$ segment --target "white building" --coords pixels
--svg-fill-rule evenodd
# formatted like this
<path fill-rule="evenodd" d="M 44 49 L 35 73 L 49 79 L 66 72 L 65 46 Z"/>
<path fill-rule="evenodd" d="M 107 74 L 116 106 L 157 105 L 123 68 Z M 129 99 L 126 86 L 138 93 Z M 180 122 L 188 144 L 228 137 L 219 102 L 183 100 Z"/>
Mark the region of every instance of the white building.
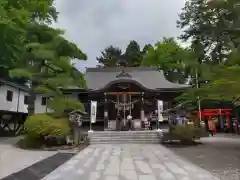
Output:
<path fill-rule="evenodd" d="M 15 83 L 10 82 L 2 79 L 0 79 L 0 135 L 7 135 L 12 134 L 16 135 L 17 134 L 21 131 L 28 114 L 28 107 L 30 94 L 29 93 L 29 88 L 24 86 L 21 86 Z M 34 112 L 35 114 L 39 114 L 48 112 L 52 112 L 53 110 L 49 108 L 47 108 L 47 103 L 48 98 L 40 94 L 36 94 L 34 104 Z M 68 93 L 65 98 L 72 98 L 78 100 L 78 94 L 73 92 L 74 93 Z"/>
<path fill-rule="evenodd" d="M 14 112 L 21 113 L 28 113 L 28 101 L 29 97 L 28 90 L 26 87 L 20 86 L 14 83 L 0 79 L 0 111 Z"/>
<path fill-rule="evenodd" d="M 0 111 L 5 112 L 12 113 L 10 112 L 17 113 L 22 113 L 27 114 L 28 112 L 28 106 L 29 92 L 28 94 L 29 89 L 27 87 L 21 86 L 11 82 L 4 80 L 0 79 Z M 36 94 L 36 98 L 34 104 L 34 113 L 37 114 L 48 112 L 52 112 L 51 108 L 47 108 L 47 100 L 48 98 L 40 94 Z M 66 94 L 66 98 L 71 98 L 77 100 L 78 100 L 78 93 L 74 93 Z"/>
<path fill-rule="evenodd" d="M 37 114 L 48 112 L 52 112 L 53 110 L 51 108 L 47 108 L 47 105 L 48 101 L 47 103 L 48 98 L 43 96 L 39 94 L 36 95 L 35 103 L 35 107 L 34 111 L 36 115 Z M 69 99 L 78 100 L 78 93 L 73 93 L 75 92 L 67 94 L 66 93 L 65 98 Z"/>
<path fill-rule="evenodd" d="M 28 94 L 29 89 L 27 87 L 21 86 L 11 82 L 0 79 L 0 111 L 5 112 L 12 113 L 10 112 L 17 113 L 22 113 L 26 114 L 28 113 L 28 109 L 29 93 Z M 36 96 L 35 105 L 34 109 L 35 113 L 41 113 L 50 112 L 50 111 L 47 107 L 47 98 L 41 95 L 37 94 Z"/>
<path fill-rule="evenodd" d="M 47 107 L 47 97 L 45 97 L 39 94 L 37 94 L 36 97 L 35 101 L 34 112 L 35 114 L 39 114 L 47 112 L 51 112 L 52 110 L 48 108 Z"/>

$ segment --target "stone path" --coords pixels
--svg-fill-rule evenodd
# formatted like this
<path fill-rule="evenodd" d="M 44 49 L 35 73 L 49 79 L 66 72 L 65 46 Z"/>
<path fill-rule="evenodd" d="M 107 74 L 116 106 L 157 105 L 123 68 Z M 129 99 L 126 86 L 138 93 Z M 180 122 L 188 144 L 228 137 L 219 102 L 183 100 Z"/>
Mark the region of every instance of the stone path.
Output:
<path fill-rule="evenodd" d="M 86 180 L 218 180 L 214 177 L 210 173 L 190 163 L 175 155 L 169 150 L 163 146 L 159 145 L 131 145 L 91 145 L 82 151 L 66 163 L 45 177 L 43 180 L 61 180 L 65 179 L 70 180 L 77 180 L 81 179 Z"/>
<path fill-rule="evenodd" d="M 5 177 L 11 174 L 19 171 L 30 166 L 35 163 L 36 163 L 53 155 L 57 153 L 58 152 L 51 151 L 53 152 L 41 151 L 34 151 L 24 150 L 14 147 L 14 144 L 20 139 L 17 137 L 13 138 L 1 138 L 0 141 L 0 179 Z"/>

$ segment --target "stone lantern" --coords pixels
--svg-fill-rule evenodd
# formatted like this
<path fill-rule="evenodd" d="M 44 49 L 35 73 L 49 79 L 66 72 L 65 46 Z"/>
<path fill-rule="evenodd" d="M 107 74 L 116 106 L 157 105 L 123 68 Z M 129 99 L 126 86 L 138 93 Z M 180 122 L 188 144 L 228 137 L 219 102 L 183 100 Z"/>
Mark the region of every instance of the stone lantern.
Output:
<path fill-rule="evenodd" d="M 83 116 L 87 113 L 83 112 L 82 112 L 78 110 L 74 110 L 70 112 L 69 115 L 69 121 L 71 122 L 73 133 L 73 140 L 74 144 L 79 144 L 80 140 L 80 129 L 82 125 L 83 121 Z"/>

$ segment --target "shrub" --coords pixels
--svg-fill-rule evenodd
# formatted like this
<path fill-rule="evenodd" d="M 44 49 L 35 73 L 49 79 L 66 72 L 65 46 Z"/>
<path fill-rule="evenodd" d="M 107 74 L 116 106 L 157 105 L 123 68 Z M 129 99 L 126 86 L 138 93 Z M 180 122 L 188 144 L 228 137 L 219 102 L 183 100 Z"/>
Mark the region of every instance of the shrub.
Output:
<path fill-rule="evenodd" d="M 69 123 L 68 125 L 68 120 L 64 119 L 55 119 L 48 115 L 44 114 L 37 114 L 28 117 L 24 124 L 24 128 L 26 135 L 32 138 L 38 138 L 42 139 L 47 136 L 57 137 L 61 136 L 65 136 L 69 134 L 70 130 Z"/>
<path fill-rule="evenodd" d="M 200 135 L 200 129 L 198 127 L 191 125 L 187 125 L 183 124 L 185 125 L 176 125 L 172 130 L 173 135 L 177 137 L 178 137 L 179 140 L 183 143 L 189 143 L 193 142 L 194 137 L 195 138 L 198 138 Z"/>

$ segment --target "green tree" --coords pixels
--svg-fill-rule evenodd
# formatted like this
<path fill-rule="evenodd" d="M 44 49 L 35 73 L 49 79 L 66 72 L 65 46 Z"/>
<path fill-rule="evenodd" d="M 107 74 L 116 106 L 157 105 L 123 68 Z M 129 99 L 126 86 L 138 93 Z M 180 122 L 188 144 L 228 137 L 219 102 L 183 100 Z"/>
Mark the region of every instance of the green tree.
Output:
<path fill-rule="evenodd" d="M 0 49 L 0 68 L 11 68 L 14 64 L 19 58 L 22 54 L 24 50 L 22 47 L 24 47 L 25 42 L 27 38 L 27 28 L 30 23 L 35 20 L 50 23 L 54 20 L 56 20 L 57 14 L 55 7 L 53 5 L 53 0 L 41 0 L 40 2 L 37 0 L 29 0 L 15 1 L 1 0 L 0 5 L 0 42 L 1 40 Z"/>
<path fill-rule="evenodd" d="M 141 49 L 139 45 L 136 41 L 132 40 L 128 45 L 124 54 L 124 60 L 126 61 L 126 65 L 129 67 L 136 67 L 140 66 L 140 65 L 142 58 L 142 54 Z"/>
<path fill-rule="evenodd" d="M 105 47 L 104 51 L 101 52 L 101 56 L 97 57 L 97 61 L 98 61 L 100 67 L 115 67 L 119 66 L 119 62 L 122 58 L 122 53 L 121 49 L 118 48 L 113 46 L 110 46 L 106 48 Z"/>
<path fill-rule="evenodd" d="M 82 74 L 75 69 L 71 62 L 72 59 L 86 59 L 86 56 L 75 44 L 68 41 L 63 37 L 63 31 L 58 29 L 51 28 L 49 25 L 57 18 L 57 13 L 53 5 L 53 0 L 42 0 L 41 3 L 37 0 L 24 0 L 22 1 L 1 1 L 1 6 L 2 10 L 0 16 L 0 24 L 5 28 L 1 28 L 0 32 L 3 38 L 4 42 L 0 48 L 1 52 L 5 50 L 7 51 L 1 54 L 1 66 L 7 69 L 12 77 L 24 78 L 31 82 L 31 99 L 29 107 L 29 113 L 32 114 L 34 97 L 34 93 L 39 92 L 49 97 L 48 106 L 49 107 L 55 110 L 54 115 L 59 116 L 63 115 L 64 110 L 68 108 L 83 109 L 82 104 L 76 101 L 65 99 L 61 89 L 67 87 L 72 86 L 85 87 L 85 82 Z"/>
<path fill-rule="evenodd" d="M 223 100 L 237 102 L 236 100 L 240 97 L 239 94 L 239 87 L 238 85 L 240 81 L 239 76 L 240 71 L 239 67 L 240 63 L 240 53 L 239 48 L 240 38 L 240 7 L 238 1 L 234 0 L 223 1 L 219 0 L 213 0 L 204 5 L 208 12 L 215 13 L 215 16 L 213 16 L 218 26 L 208 26 L 208 30 L 213 34 L 208 33 L 211 41 L 217 43 L 216 46 L 221 45 L 221 51 L 216 51 L 217 49 L 210 50 L 211 59 L 203 63 L 208 67 L 201 70 L 200 74 L 205 74 L 206 69 L 211 69 L 211 73 L 207 73 L 208 75 L 208 79 L 210 82 L 206 84 L 202 84 L 199 89 L 194 88 L 190 90 L 183 94 L 180 98 L 194 101 L 198 95 L 202 100 Z M 192 22 L 201 22 L 201 16 L 194 16 L 195 20 L 188 21 L 186 20 L 181 22 L 189 23 Z M 225 40 L 221 42 L 217 38 L 216 41 L 212 41 L 216 35 L 216 30 L 219 34 L 220 38 L 224 38 Z M 187 4 L 188 14 L 194 14 L 192 7 Z M 204 41 L 200 40 L 197 44 L 202 44 L 204 48 L 199 49 L 206 49 L 205 47 Z M 193 31 L 190 37 L 197 37 L 197 33 Z M 198 53 L 198 58 L 202 60 L 201 53 Z M 187 30 L 183 36 L 190 34 Z M 207 51 L 205 50 L 203 55 L 207 56 Z M 194 23 L 194 27 L 199 26 L 199 24 Z M 198 6 L 198 11 L 204 14 L 204 12 L 201 12 Z M 201 35 L 203 35 L 205 31 L 201 31 Z M 183 17 L 187 18 L 187 14 L 184 15 Z M 224 51 L 223 47 L 228 47 Z M 220 62 L 220 57 L 224 57 Z M 192 24 L 187 26 L 192 27 Z M 200 27 L 204 26 L 200 24 Z M 198 36 L 199 39 L 202 36 Z M 198 49 L 195 45 L 195 49 Z M 185 28 L 187 25 L 185 23 Z M 197 9 L 194 10 L 197 12 Z"/>
<path fill-rule="evenodd" d="M 184 30 L 184 33 L 179 37 L 183 40 L 187 41 L 189 40 L 193 42 L 198 41 L 203 45 L 204 49 L 204 55 L 202 60 L 206 61 L 210 61 L 214 64 L 217 64 L 223 62 L 230 49 L 229 44 L 229 39 L 225 32 L 226 26 L 225 22 L 221 21 L 222 15 L 222 4 L 214 7 L 209 5 L 209 3 L 206 3 L 206 0 L 191 0 L 186 2 L 185 6 L 180 15 L 180 19 L 177 26 Z"/>
<path fill-rule="evenodd" d="M 9 2 L 5 0 L 0 1 L 0 42 L 1 40 L 0 49 L 0 67 L 3 68 L 9 68 L 17 59 L 20 54 L 21 56 L 21 48 L 23 45 L 23 40 L 25 36 L 26 31 L 25 28 L 26 27 L 28 22 L 26 19 L 28 16 L 28 14 L 26 10 L 22 8 L 9 8 Z"/>
<path fill-rule="evenodd" d="M 190 68 L 188 66 L 189 61 L 188 61 L 191 57 L 192 56 L 192 52 L 188 49 L 186 49 L 182 47 L 172 38 L 166 38 L 158 42 L 154 47 L 150 47 L 144 57 L 142 62 L 141 63 L 142 66 L 149 66 L 158 67 L 164 74 L 168 80 L 174 82 L 185 83 L 190 76 L 191 74 Z"/>
<path fill-rule="evenodd" d="M 186 28 L 187 28 L 182 37 L 184 39 L 192 38 L 194 43 L 192 45 L 196 51 L 199 66 L 206 67 L 198 69 L 198 73 L 203 76 L 203 75 L 207 74 L 207 79 L 209 82 L 201 85 L 199 89 L 195 88 L 191 89 L 183 94 L 179 99 L 187 101 L 196 101 L 197 95 L 202 101 L 207 100 L 223 100 L 235 102 L 239 97 L 239 75 L 240 71 L 239 66 L 240 61 L 239 57 L 240 29 L 240 23 L 239 19 L 240 15 L 240 7 L 237 0 L 230 0 L 224 1 L 220 0 L 216 1 L 217 0 L 208 1 L 208 3 L 204 3 L 200 1 L 191 1 L 187 3 L 183 12 L 180 16 L 180 26 Z M 206 70 L 211 70 L 211 73 L 206 73 Z M 209 38 L 207 40 L 203 38 Z"/>
<path fill-rule="evenodd" d="M 142 50 L 142 56 L 144 56 L 147 52 L 147 51 L 153 47 L 151 44 L 146 44 Z"/>
<path fill-rule="evenodd" d="M 48 106 L 54 110 L 56 115 L 61 116 L 65 109 L 70 108 L 75 108 L 83 110 L 82 106 L 79 102 L 71 100 L 65 99 L 60 88 L 67 88 L 70 86 L 76 86 L 80 87 L 84 86 L 84 82 L 83 78 L 79 78 L 79 76 L 83 76 L 83 74 L 77 73 L 71 63 L 71 59 L 76 58 L 80 59 L 84 59 L 87 57 L 77 47 L 75 44 L 69 42 L 62 37 L 63 32 L 60 30 L 51 28 L 46 25 L 35 23 L 37 24 L 32 24 L 28 31 L 32 36 L 29 43 L 25 45 L 25 51 L 22 57 L 18 62 L 17 67 L 11 71 L 11 76 L 16 77 L 24 77 L 32 81 L 32 87 L 35 92 L 41 93 L 51 98 L 48 99 Z"/>
<path fill-rule="evenodd" d="M 104 49 L 105 50 L 101 52 L 101 56 L 97 57 L 97 60 L 99 64 L 99 67 L 118 67 L 123 65 L 129 67 L 136 67 L 140 66 L 142 59 L 147 50 L 152 47 L 150 44 L 145 45 L 145 46 L 142 51 L 139 45 L 136 41 L 132 40 L 133 41 L 130 41 L 124 53 L 122 53 L 122 51 L 120 48 L 112 46 L 112 45 Z"/>

